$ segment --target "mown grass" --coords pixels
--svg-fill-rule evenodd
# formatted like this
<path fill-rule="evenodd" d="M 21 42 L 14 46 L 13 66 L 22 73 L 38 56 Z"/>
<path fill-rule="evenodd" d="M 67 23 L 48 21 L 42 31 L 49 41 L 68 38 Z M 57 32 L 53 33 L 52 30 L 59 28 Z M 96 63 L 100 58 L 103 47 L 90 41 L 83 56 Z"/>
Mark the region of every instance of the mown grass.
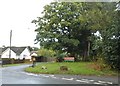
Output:
<path fill-rule="evenodd" d="M 41 63 L 34 67 L 35 68 L 31 67 L 25 68 L 25 71 L 28 72 L 34 73 L 45 74 L 67 74 L 82 75 L 117 75 L 117 72 L 112 70 L 107 70 L 109 69 L 105 70 L 96 70 L 90 66 L 92 65 L 90 64 L 94 64 L 91 62 L 64 62 L 60 63 Z M 69 70 L 67 71 L 62 71 L 60 70 L 60 66 L 67 66 Z M 42 69 L 42 65 L 43 66 L 47 67 L 47 69 Z"/>

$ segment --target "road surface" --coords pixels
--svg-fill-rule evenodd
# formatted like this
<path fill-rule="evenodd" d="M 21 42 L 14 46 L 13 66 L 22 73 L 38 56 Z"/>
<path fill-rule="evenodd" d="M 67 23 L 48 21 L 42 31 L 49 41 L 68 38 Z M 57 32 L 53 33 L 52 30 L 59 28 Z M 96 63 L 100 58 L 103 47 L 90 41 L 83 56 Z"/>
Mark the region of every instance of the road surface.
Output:
<path fill-rule="evenodd" d="M 114 84 L 118 84 L 118 80 L 117 76 L 115 77 L 116 76 L 112 77 L 107 77 L 103 76 L 105 77 L 101 76 L 103 77 L 98 76 L 100 77 L 96 76 L 90 76 L 74 75 L 60 75 L 44 74 L 35 74 L 24 72 L 24 68 L 27 67 L 31 66 L 29 65 L 22 65 L 20 66 L 9 67 L 1 68 L 0 69 L 2 72 L 2 77 L 0 77 L 0 82 L 2 78 L 2 84 L 96 84 L 96 85 L 98 84 L 103 85 Z"/>

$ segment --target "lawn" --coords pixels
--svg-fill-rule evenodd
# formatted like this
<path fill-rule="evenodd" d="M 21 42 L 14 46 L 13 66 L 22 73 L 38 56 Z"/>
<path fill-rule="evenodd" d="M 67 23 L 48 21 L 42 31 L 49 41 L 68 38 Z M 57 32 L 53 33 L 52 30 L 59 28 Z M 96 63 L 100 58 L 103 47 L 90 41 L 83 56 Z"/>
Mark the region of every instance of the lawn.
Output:
<path fill-rule="evenodd" d="M 117 72 L 110 70 L 95 70 L 92 66 L 91 68 L 91 64 L 94 64 L 91 62 L 63 62 L 61 63 L 41 63 L 37 64 L 33 69 L 33 67 L 29 67 L 24 70 L 27 72 L 35 73 L 42 74 L 67 74 L 82 75 L 117 75 Z M 67 66 L 68 67 L 68 71 L 61 71 L 60 68 L 62 66 Z M 46 67 L 48 69 L 42 69 L 42 66 Z"/>

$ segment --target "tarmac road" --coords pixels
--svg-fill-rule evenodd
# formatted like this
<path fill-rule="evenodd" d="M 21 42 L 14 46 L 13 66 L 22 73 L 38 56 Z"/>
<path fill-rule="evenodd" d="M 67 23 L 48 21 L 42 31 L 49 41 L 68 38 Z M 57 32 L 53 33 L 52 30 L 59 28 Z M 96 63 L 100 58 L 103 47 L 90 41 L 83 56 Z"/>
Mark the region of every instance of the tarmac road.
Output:
<path fill-rule="evenodd" d="M 19 65 L 21 66 L 16 66 L 10 67 L 0 68 L 0 69 L 2 72 L 2 77 L 0 77 L 0 82 L 2 78 L 2 84 L 92 84 L 99 85 L 118 84 L 118 77 L 116 76 L 112 77 L 114 76 L 109 77 L 101 76 L 103 77 L 99 76 L 100 77 L 96 76 L 90 76 L 74 75 L 60 75 L 44 74 L 38 74 L 28 73 L 24 72 L 24 68 L 29 66 L 31 65 Z"/>

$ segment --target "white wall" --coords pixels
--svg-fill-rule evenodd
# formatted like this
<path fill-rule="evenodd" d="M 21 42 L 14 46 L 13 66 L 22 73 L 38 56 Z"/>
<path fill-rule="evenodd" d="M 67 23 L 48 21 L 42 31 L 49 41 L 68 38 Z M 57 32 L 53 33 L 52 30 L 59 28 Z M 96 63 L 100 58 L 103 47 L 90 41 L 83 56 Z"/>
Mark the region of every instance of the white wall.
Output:
<path fill-rule="evenodd" d="M 31 59 L 30 52 L 27 47 L 26 49 L 25 47 L 25 50 L 21 53 L 20 58 L 21 59 L 25 58 L 26 59 Z"/>
<path fill-rule="evenodd" d="M 5 50 L 2 54 L 1 58 L 9 58 L 9 51 L 10 49 L 9 48 Z M 11 49 L 11 58 L 17 59 L 16 56 L 16 55 Z"/>
<path fill-rule="evenodd" d="M 16 59 L 20 59 L 20 56 L 18 55 L 16 55 Z"/>

